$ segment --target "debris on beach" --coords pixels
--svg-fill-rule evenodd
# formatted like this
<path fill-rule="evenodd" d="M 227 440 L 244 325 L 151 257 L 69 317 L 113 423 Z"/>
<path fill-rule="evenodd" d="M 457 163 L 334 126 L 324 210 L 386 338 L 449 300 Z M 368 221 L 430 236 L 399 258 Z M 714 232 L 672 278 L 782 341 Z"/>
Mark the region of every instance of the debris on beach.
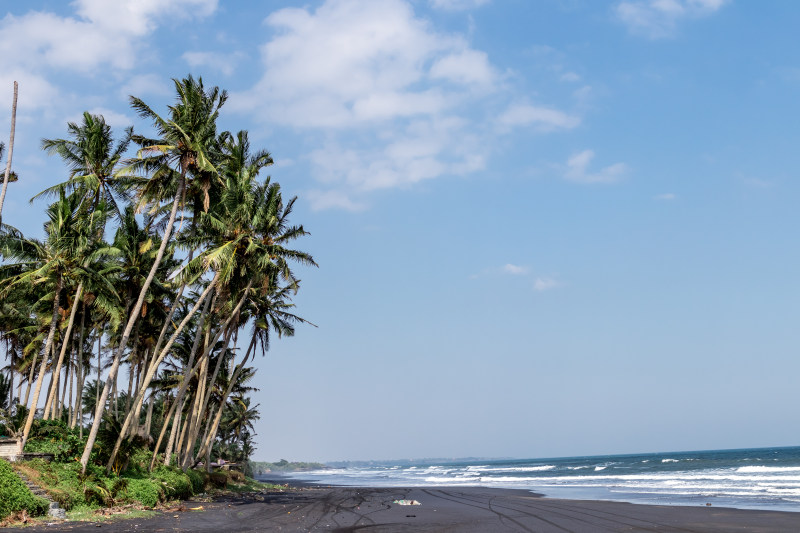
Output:
<path fill-rule="evenodd" d="M 421 505 L 421 503 L 416 500 L 412 500 L 403 499 L 399 500 L 394 500 L 393 503 L 396 504 L 404 506 L 415 505 Z"/>

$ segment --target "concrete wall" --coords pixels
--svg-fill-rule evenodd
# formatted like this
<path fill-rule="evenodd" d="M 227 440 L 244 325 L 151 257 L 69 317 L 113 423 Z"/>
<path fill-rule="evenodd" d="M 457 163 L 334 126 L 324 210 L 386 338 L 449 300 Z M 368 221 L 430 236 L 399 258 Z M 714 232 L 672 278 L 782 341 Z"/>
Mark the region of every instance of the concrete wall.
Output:
<path fill-rule="evenodd" d="M 10 438 L 0 438 L 0 458 L 12 461 L 16 460 L 18 456 L 22 454 L 21 445 L 21 440 Z"/>

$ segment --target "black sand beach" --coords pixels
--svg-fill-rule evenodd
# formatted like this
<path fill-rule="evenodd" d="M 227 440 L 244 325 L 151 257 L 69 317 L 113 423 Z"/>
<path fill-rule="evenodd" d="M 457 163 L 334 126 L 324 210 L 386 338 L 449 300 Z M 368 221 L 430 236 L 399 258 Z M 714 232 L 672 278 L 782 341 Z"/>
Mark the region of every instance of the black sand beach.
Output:
<path fill-rule="evenodd" d="M 225 532 L 263 531 L 268 532 L 314 531 L 387 533 L 392 532 L 614 532 L 630 531 L 669 532 L 785 532 L 800 531 L 800 513 L 743 510 L 709 507 L 656 506 L 597 501 L 566 500 L 543 498 L 521 490 L 478 488 L 389 488 L 303 487 L 291 491 L 249 495 L 203 504 L 187 503 L 184 511 L 162 513 L 153 518 L 121 520 L 111 523 L 63 523 L 25 528 L 25 531 L 118 532 L 172 531 Z M 403 499 L 419 501 L 421 505 L 403 506 L 392 502 Z M 199 505 L 204 506 L 202 511 L 189 510 Z"/>

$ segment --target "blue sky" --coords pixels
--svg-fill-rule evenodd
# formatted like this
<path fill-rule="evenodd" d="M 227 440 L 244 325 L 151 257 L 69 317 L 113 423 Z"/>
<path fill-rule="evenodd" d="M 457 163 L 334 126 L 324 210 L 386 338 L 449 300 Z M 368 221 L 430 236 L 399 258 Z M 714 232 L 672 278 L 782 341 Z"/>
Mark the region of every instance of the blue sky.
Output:
<path fill-rule="evenodd" d="M 118 130 L 130 124 L 148 133 L 127 105 L 130 93 L 162 110 L 174 98 L 170 80 L 190 73 L 231 92 L 221 120 L 225 129 L 248 129 L 254 146 L 270 149 L 276 162 L 269 174 L 299 199 L 294 218 L 313 234 L 302 242 L 321 267 L 299 271 L 304 284 L 297 300 L 299 314 L 320 325 L 278 342 L 259 364 L 258 459 L 315 460 L 485 456 L 539 457 L 797 444 L 798 407 L 798 209 L 800 50 L 796 35 L 800 5 L 790 1 L 762 3 L 727 0 L 428 0 L 331 0 L 300 3 L 204 0 L 6 2 L 0 25 L 0 125 L 9 125 L 12 81 L 21 83 L 14 165 L 22 180 L 10 186 L 2 218 L 32 235 L 41 231 L 43 204 L 28 205 L 29 197 L 66 176 L 63 166 L 37 149 L 41 138 L 61 137 L 84 110 L 102 114 Z"/>

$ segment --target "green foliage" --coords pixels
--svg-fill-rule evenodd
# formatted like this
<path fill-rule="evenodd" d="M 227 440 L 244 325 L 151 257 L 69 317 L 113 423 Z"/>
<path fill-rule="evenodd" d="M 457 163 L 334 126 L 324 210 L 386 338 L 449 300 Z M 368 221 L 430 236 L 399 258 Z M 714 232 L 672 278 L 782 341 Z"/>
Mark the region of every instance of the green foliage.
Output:
<path fill-rule="evenodd" d="M 48 420 L 36 419 L 25 447 L 26 452 L 53 454 L 56 461 L 65 462 L 76 460 L 80 457 L 85 441 L 80 438 L 78 429 L 70 429 L 67 423 L 60 420 Z"/>
<path fill-rule="evenodd" d="M 81 474 L 81 466 L 79 462 L 73 461 L 65 463 L 57 462 L 47 462 L 40 459 L 35 459 L 20 464 L 19 468 L 23 470 L 28 477 L 38 485 L 47 491 L 51 498 L 57 502 L 68 511 L 76 507 L 91 507 L 112 505 L 125 499 L 124 494 L 126 488 L 127 480 L 111 475 L 106 474 L 105 469 L 90 464 L 85 475 Z"/>
<path fill-rule="evenodd" d="M 4 518 L 10 514 L 24 510 L 33 516 L 43 515 L 48 510 L 48 502 L 42 498 L 35 496 L 22 481 L 18 475 L 14 472 L 11 466 L 7 461 L 0 459 L 0 518 Z"/>
<path fill-rule="evenodd" d="M 129 459 L 127 472 L 134 473 L 144 473 L 148 471 L 153 454 L 147 447 L 141 447 L 133 450 Z"/>
<path fill-rule="evenodd" d="M 186 473 L 191 481 L 192 489 L 194 494 L 199 494 L 203 491 L 207 482 L 207 475 L 204 471 L 200 471 L 192 469 L 188 469 Z"/>
<path fill-rule="evenodd" d="M 152 471 L 151 478 L 161 483 L 164 489 L 164 495 L 166 499 L 185 499 L 193 496 L 193 488 L 191 478 L 179 468 L 168 466 L 161 466 Z"/>
<path fill-rule="evenodd" d="M 123 495 L 128 499 L 137 501 L 143 505 L 149 507 L 154 507 L 160 501 L 161 495 L 161 490 L 157 481 L 151 479 L 141 478 L 132 478 L 128 480 L 126 491 Z"/>

